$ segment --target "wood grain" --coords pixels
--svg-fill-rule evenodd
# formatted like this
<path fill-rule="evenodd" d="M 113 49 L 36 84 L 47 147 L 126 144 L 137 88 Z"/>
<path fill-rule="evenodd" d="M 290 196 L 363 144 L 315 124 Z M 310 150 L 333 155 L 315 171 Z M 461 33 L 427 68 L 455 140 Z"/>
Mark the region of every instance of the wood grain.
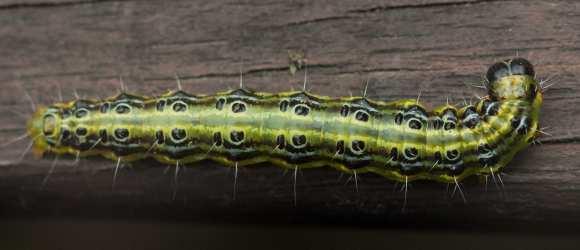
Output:
<path fill-rule="evenodd" d="M 60 216 L 169 219 L 199 221 L 282 223 L 291 222 L 357 224 L 403 227 L 411 226 L 499 228 L 506 230 L 552 230 L 569 231 L 580 226 L 580 162 L 576 158 L 580 150 L 580 86 L 576 81 L 580 75 L 580 3 L 576 1 L 431 1 L 411 0 L 386 2 L 373 0 L 357 1 L 139 1 L 98 1 L 23 0 L 0 2 L 0 140 L 7 141 L 24 133 L 25 118 L 31 113 L 25 92 L 39 105 L 57 102 L 60 89 L 65 100 L 73 99 L 75 92 L 82 97 L 106 97 L 117 93 L 121 79 L 130 92 L 153 96 L 176 87 L 175 75 L 179 76 L 185 91 L 207 94 L 238 86 L 240 70 L 246 87 L 261 91 L 272 92 L 301 88 L 305 70 L 289 75 L 288 50 L 306 52 L 309 88 L 314 93 L 332 96 L 359 95 L 366 80 L 370 81 L 369 98 L 381 100 L 415 98 L 421 92 L 421 100 L 432 106 L 443 103 L 448 96 L 455 104 L 486 94 L 468 84 L 479 82 L 488 65 L 498 60 L 519 55 L 532 60 L 541 79 L 555 77 L 555 83 L 546 94 L 541 123 L 552 136 L 542 138 L 543 145 L 531 147 L 518 155 L 502 176 L 505 187 L 490 180 L 487 190 L 479 179 L 471 179 L 463 184 L 468 203 L 464 204 L 456 193 L 452 198 L 445 185 L 423 182 L 413 183 L 409 191 L 405 214 L 401 212 L 404 196 L 399 187 L 377 176 L 363 175 L 358 179 L 359 191 L 355 192 L 353 181 L 329 169 L 300 171 L 297 184 L 297 206 L 293 205 L 293 174 L 265 165 L 240 169 L 236 200 L 232 200 L 233 170 L 208 162 L 189 166 L 179 173 L 177 188 L 174 182 L 173 170 L 157 163 L 144 161 L 121 169 L 116 186 L 111 188 L 114 163 L 99 158 L 83 159 L 77 167 L 71 166 L 72 158 L 60 160 L 45 186 L 40 186 L 50 168 L 53 157 L 35 159 L 27 155 L 21 163 L 13 163 L 26 146 L 26 141 L 0 149 L 0 217 Z"/>

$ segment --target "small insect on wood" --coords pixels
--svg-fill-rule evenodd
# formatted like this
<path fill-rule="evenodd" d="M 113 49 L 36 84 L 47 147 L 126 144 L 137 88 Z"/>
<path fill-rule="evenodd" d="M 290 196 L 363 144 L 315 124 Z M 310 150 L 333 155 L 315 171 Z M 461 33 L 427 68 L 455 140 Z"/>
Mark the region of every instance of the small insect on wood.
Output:
<path fill-rule="evenodd" d="M 542 90 L 535 78 L 533 66 L 526 59 L 517 58 L 494 63 L 487 72 L 485 87 L 489 93 L 476 104 L 457 108 L 447 103 L 429 112 L 415 99 L 389 102 L 375 101 L 362 97 L 332 98 L 314 95 L 305 91 L 279 93 L 275 94 L 255 92 L 243 88 L 213 95 L 192 95 L 178 90 L 156 97 L 145 97 L 125 93 L 103 100 L 75 100 L 38 108 L 28 123 L 28 135 L 33 141 L 33 148 L 36 155 L 48 152 L 58 155 L 69 154 L 80 156 L 100 155 L 113 160 L 118 164 L 150 157 L 160 162 L 182 166 L 206 159 L 237 168 L 264 162 L 293 170 L 320 167 L 330 167 L 348 174 L 375 173 L 397 182 L 406 182 L 422 179 L 455 184 L 465 178 L 474 175 L 493 175 L 501 171 L 516 153 L 531 143 L 538 134 L 538 120 L 542 97 Z"/>

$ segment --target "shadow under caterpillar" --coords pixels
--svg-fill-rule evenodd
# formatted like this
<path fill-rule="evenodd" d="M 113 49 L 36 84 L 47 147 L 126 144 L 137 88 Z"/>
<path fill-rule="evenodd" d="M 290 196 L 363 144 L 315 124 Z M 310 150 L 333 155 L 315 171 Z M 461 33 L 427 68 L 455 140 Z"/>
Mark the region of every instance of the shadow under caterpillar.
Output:
<path fill-rule="evenodd" d="M 208 159 L 236 168 L 266 162 L 292 170 L 329 166 L 348 174 L 375 173 L 398 182 L 406 182 L 422 179 L 455 184 L 465 178 L 474 175 L 493 175 L 501 171 L 516 153 L 531 143 L 538 134 L 539 109 L 542 103 L 542 90 L 535 78 L 533 66 L 526 59 L 516 58 L 495 63 L 488 69 L 485 86 L 489 94 L 475 104 L 459 108 L 446 104 L 428 112 L 416 99 L 390 102 L 373 101 L 364 97 L 332 98 L 314 95 L 303 91 L 273 94 L 250 91 L 242 88 L 213 95 L 194 95 L 176 91 L 157 97 L 145 97 L 125 93 L 103 100 L 76 100 L 38 108 L 27 124 L 28 135 L 33 141 L 33 150 L 37 156 L 47 152 L 59 155 L 70 154 L 78 157 L 100 155 L 115 160 L 118 164 L 150 157 L 162 163 L 182 165 Z"/>

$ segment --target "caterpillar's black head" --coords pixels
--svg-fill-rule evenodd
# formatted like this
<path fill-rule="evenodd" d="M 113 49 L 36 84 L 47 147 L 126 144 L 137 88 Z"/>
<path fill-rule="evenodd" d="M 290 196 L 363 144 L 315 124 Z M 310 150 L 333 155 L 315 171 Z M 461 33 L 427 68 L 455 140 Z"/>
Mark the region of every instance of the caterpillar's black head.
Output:
<path fill-rule="evenodd" d="M 515 99 L 524 98 L 533 99 L 536 95 L 539 89 L 535 80 L 535 72 L 531 63 L 527 60 L 523 58 L 514 58 L 495 63 L 488 70 L 486 76 L 487 81 L 486 86 L 491 97 L 495 99 Z"/>

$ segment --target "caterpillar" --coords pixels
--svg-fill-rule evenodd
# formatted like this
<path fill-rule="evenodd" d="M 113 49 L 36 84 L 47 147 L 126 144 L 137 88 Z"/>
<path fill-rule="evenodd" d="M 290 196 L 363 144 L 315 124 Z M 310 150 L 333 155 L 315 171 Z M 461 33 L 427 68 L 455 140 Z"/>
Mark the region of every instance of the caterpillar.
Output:
<path fill-rule="evenodd" d="M 82 157 L 98 155 L 123 163 L 150 158 L 162 163 L 183 165 L 205 160 L 212 160 L 227 166 L 241 167 L 266 162 L 283 168 L 298 169 L 329 167 L 348 174 L 374 173 L 397 182 L 407 182 L 421 179 L 453 184 L 472 175 L 492 175 L 502 170 L 518 152 L 531 143 L 538 134 L 538 120 L 543 97 L 532 64 L 522 57 L 496 62 L 487 71 L 485 85 L 488 94 L 472 106 L 456 107 L 446 104 L 429 111 L 416 99 L 387 102 L 371 100 L 365 97 L 332 98 L 299 91 L 276 93 L 260 93 L 243 88 L 211 95 L 191 95 L 180 90 L 154 97 L 140 96 L 123 92 L 113 97 L 101 100 L 79 99 L 38 108 L 27 124 L 27 132 L 33 143 L 33 151 L 37 156 L 49 152 L 58 155 L 70 154 Z"/>

